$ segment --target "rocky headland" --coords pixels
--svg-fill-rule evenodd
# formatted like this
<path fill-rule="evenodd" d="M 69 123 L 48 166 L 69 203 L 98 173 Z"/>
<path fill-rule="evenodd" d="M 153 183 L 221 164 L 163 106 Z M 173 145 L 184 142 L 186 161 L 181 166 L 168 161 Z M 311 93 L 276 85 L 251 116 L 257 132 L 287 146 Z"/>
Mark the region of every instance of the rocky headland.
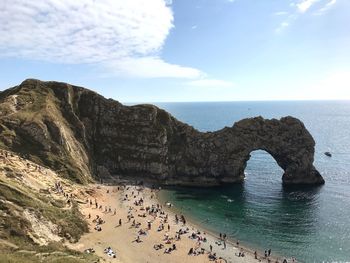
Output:
<path fill-rule="evenodd" d="M 323 184 L 324 180 L 313 165 L 315 142 L 301 121 L 292 117 L 268 120 L 258 117 L 241 120 L 233 125 L 214 132 L 200 132 L 192 127 L 177 120 L 167 112 L 152 105 L 125 106 L 114 100 L 106 98 L 88 89 L 58 82 L 45 82 L 29 78 L 18 86 L 11 88 L 0 93 L 0 143 L 2 148 L 10 150 L 48 167 L 68 178 L 83 183 L 96 179 L 115 181 L 128 180 L 147 181 L 162 184 L 170 184 L 203 186 L 216 185 L 224 183 L 242 182 L 244 178 L 244 169 L 252 151 L 260 149 L 269 153 L 284 171 L 282 179 L 283 184 Z"/>

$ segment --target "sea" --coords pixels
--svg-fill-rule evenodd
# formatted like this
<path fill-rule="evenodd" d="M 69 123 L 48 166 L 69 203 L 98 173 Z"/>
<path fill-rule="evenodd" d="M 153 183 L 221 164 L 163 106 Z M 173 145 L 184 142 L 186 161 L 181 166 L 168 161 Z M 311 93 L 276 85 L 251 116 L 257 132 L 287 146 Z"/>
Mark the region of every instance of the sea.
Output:
<path fill-rule="evenodd" d="M 232 126 L 235 122 L 245 118 L 260 116 L 271 119 L 286 116 L 293 116 L 300 119 L 315 139 L 315 166 L 325 179 L 325 186 L 289 189 L 282 186 L 282 170 L 267 152 L 260 150 L 252 152 L 245 171 L 245 183 L 210 188 L 178 187 L 161 190 L 162 198 L 169 201 L 186 216 L 197 222 L 210 231 L 217 233 L 225 233 L 233 240 L 239 240 L 242 245 L 261 251 L 271 249 L 274 255 L 294 257 L 300 262 L 350 262 L 350 101 L 291 101 L 257 102 L 213 102 L 179 103 L 156 103 L 156 105 L 166 110 L 179 120 L 186 123 L 203 132 L 213 131 Z M 330 152 L 332 157 L 325 156 L 324 152 Z"/>

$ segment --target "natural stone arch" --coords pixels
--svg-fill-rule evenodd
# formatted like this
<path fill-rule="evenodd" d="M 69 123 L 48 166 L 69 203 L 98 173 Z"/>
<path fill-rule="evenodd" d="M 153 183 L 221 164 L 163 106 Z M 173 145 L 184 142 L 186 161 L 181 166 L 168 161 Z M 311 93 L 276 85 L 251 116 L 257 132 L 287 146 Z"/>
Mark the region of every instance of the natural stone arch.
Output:
<path fill-rule="evenodd" d="M 205 133 L 197 146 L 201 150 L 193 153 L 192 157 L 198 160 L 200 155 L 203 159 L 203 163 L 198 165 L 205 168 L 208 176 L 212 176 L 221 182 L 236 182 L 243 181 L 244 177 L 244 171 L 251 152 L 257 150 L 263 150 L 267 152 L 275 159 L 277 163 L 284 171 L 282 178 L 283 184 L 323 184 L 324 181 L 322 177 L 313 165 L 314 151 L 315 142 L 301 121 L 292 117 L 286 117 L 279 120 L 275 119 L 267 120 L 260 117 L 245 119 L 235 123 L 233 127 L 223 129 L 213 133 Z"/>

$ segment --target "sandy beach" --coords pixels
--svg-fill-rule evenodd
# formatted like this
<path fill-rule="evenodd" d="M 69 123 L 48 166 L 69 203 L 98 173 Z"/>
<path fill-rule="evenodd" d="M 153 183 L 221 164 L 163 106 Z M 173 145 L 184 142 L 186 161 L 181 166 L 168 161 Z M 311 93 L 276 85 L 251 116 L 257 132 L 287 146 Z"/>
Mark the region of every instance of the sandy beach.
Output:
<path fill-rule="evenodd" d="M 212 234 L 207 233 L 186 220 L 185 225 L 179 214 L 177 221 L 175 215 L 170 209 L 159 203 L 155 190 L 146 187 L 126 186 L 122 187 L 99 185 L 91 185 L 85 204 L 81 204 L 81 211 L 89 222 L 90 232 L 86 234 L 75 244 L 70 244 L 69 247 L 81 251 L 92 248 L 96 254 L 107 262 L 181 262 L 283 262 L 274 258 L 264 258 L 262 254 L 258 253 L 258 259 L 255 259 L 254 252 L 225 240 L 225 242 Z M 176 249 L 166 253 L 169 248 L 173 248 L 175 244 Z M 104 250 L 110 247 L 109 255 Z M 237 256 L 244 251 L 244 257 Z M 100 231 L 96 230 L 96 225 L 102 229 Z M 101 225 L 95 222 L 101 219 Z M 155 245 L 159 245 L 159 249 L 155 249 Z M 212 253 L 209 252 L 212 245 Z M 189 255 L 191 248 L 193 253 Z"/>

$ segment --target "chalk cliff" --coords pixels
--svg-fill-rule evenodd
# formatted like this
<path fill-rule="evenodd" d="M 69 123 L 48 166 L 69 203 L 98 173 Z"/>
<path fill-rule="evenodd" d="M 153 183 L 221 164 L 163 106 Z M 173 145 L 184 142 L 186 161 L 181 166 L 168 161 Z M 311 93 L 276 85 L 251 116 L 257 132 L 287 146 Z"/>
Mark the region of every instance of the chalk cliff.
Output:
<path fill-rule="evenodd" d="M 87 182 L 97 178 L 112 180 L 132 180 L 156 182 L 163 184 L 193 185 L 200 186 L 215 185 L 223 183 L 240 182 L 244 180 L 244 169 L 252 151 L 259 149 L 267 151 L 284 171 L 282 179 L 284 184 L 321 184 L 325 182 L 313 165 L 315 142 L 301 121 L 292 117 L 268 120 L 259 117 L 241 120 L 230 127 L 226 127 L 219 131 L 202 133 L 192 127 L 177 120 L 167 112 L 152 105 L 125 106 L 111 99 L 107 99 L 96 93 L 87 89 L 59 82 L 45 82 L 29 79 L 17 86 L 0 93 L 0 147 L 11 150 L 27 157 L 37 163 L 48 166 L 63 176 L 79 182 Z"/>

